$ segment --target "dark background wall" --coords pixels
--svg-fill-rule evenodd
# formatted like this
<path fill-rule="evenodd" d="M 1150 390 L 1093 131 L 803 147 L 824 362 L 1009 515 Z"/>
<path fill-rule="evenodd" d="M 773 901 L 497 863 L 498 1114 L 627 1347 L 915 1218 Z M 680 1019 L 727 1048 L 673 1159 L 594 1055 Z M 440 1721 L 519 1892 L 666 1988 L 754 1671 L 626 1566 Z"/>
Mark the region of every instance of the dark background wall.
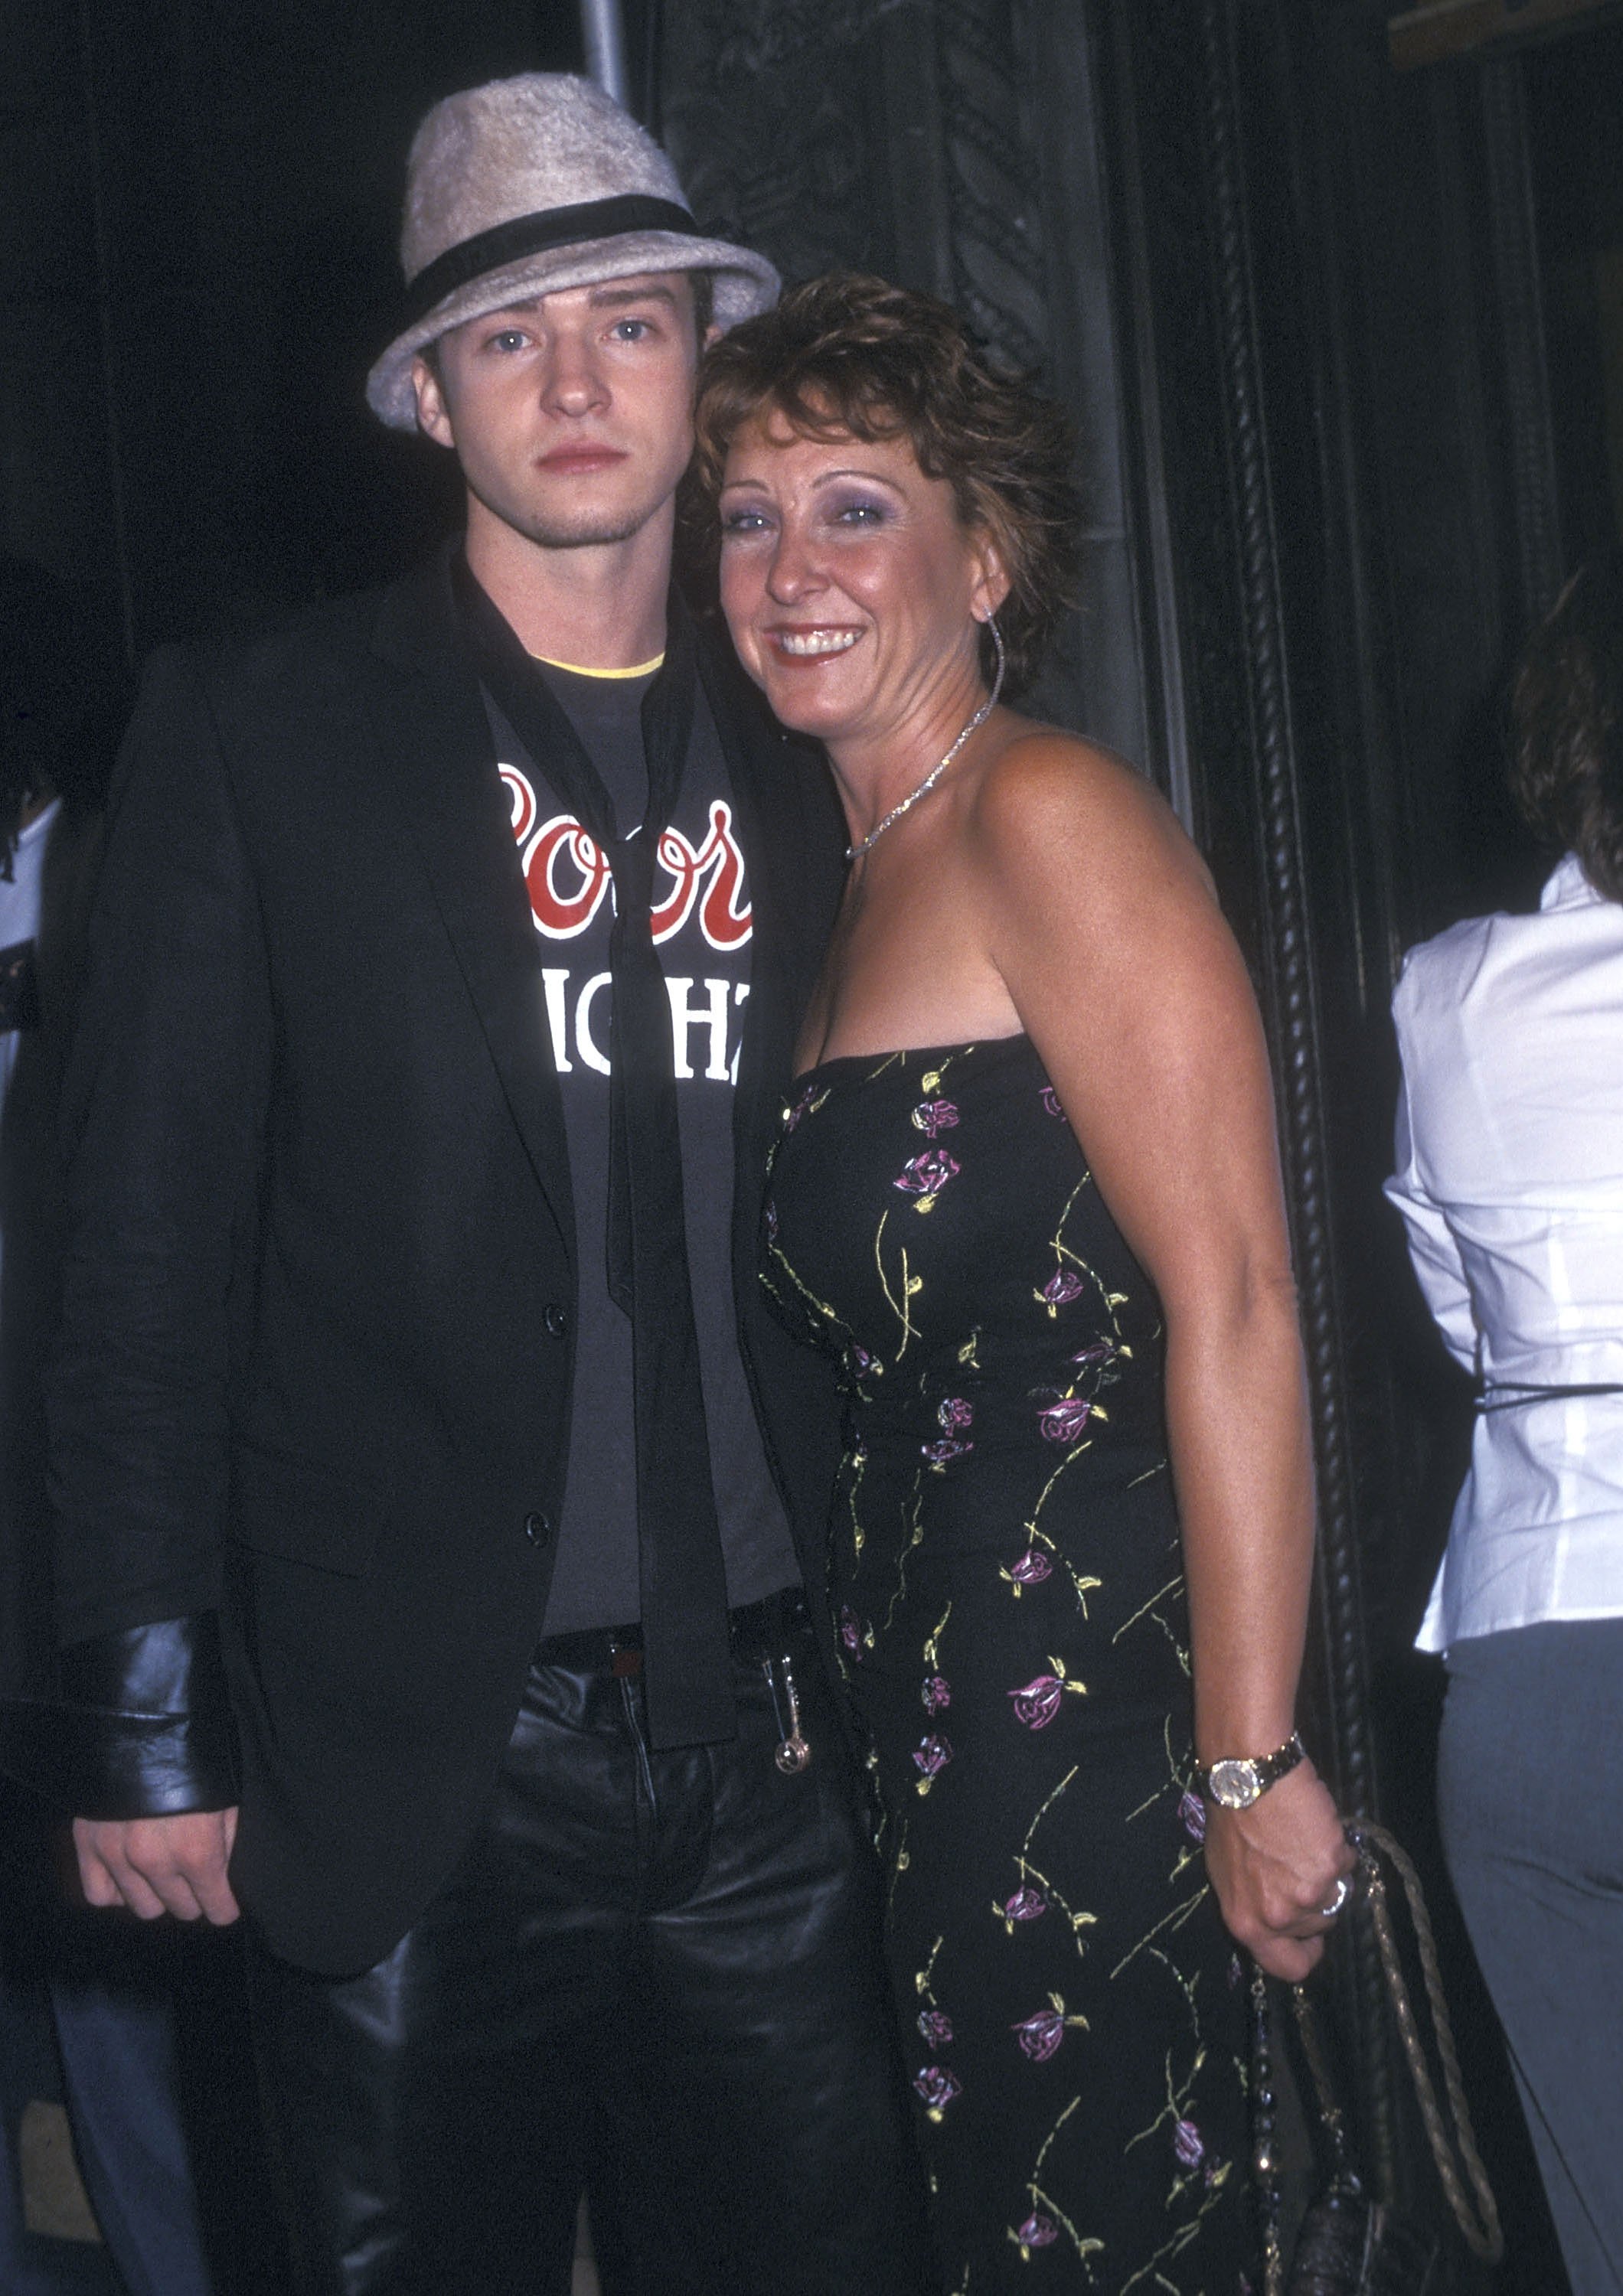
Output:
<path fill-rule="evenodd" d="M 0 541 L 103 589 L 134 658 L 161 639 L 246 621 L 289 602 L 381 578 L 450 523 L 459 496 L 439 456 L 383 432 L 360 401 L 364 373 L 389 334 L 399 276 L 395 250 L 403 157 L 416 119 L 441 94 L 508 70 L 580 67 L 576 14 L 567 0 L 486 0 L 456 10 L 366 0 L 328 10 L 286 0 L 49 0 L 0 14 Z"/>
<path fill-rule="evenodd" d="M 1575 559 L 1623 530 L 1623 11 L 1528 4 L 1474 12 L 1495 35 L 1413 70 L 1395 67 L 1382 0 L 628 0 L 633 83 L 706 219 L 763 246 L 794 278 L 837 262 L 871 267 L 951 297 L 1008 357 L 1041 373 L 1078 422 L 1087 582 L 1038 699 L 1046 712 L 1116 745 L 1160 781 L 1210 857 L 1270 1021 L 1311 1364 L 1321 1480 L 1322 1562 L 1311 1684 L 1315 1736 L 1349 1808 L 1382 1808 L 1424 1849 L 1440 1670 L 1409 1652 L 1469 1438 L 1469 1399 L 1429 1333 L 1382 1199 L 1395 1076 L 1387 1005 L 1404 947 L 1464 913 L 1533 898 L 1540 874 L 1500 799 L 1497 710 L 1509 656 Z M 382 432 L 361 406 L 361 377 L 390 329 L 400 171 L 414 121 L 437 95 L 501 71 L 580 62 L 568 0 L 308 8 L 291 0 L 53 0 L 0 20 L 0 545 L 93 586 L 109 639 L 134 661 L 160 638 L 224 627 L 390 573 L 452 522 L 457 488 L 434 449 Z M 1449 1940 L 1514 2243 L 1501 2289 L 1558 2296 L 1561 2279 L 1528 2176 L 1488 2014 L 1457 1932 Z M 1377 2030 L 1368 1939 L 1352 1933 L 1339 1976 L 1377 2172 L 1420 2194 Z"/>

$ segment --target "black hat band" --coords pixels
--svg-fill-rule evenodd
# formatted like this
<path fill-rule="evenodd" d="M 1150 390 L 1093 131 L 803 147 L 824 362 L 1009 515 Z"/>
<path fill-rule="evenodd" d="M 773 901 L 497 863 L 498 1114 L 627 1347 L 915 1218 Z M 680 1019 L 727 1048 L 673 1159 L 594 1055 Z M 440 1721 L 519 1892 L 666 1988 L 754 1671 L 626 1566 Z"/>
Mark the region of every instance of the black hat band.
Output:
<path fill-rule="evenodd" d="M 561 247 L 655 229 L 693 236 L 697 229 L 692 213 L 674 202 L 650 195 L 629 194 L 556 208 L 511 218 L 449 248 L 418 274 L 407 291 L 403 325 L 413 327 L 449 294 L 473 279 L 525 258 Z"/>

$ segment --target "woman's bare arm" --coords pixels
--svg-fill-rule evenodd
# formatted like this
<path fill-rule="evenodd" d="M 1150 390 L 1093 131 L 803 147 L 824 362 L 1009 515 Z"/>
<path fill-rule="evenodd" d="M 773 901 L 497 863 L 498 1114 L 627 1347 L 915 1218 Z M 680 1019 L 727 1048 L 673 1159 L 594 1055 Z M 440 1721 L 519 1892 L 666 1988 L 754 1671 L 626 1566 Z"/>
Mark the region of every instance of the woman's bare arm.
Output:
<path fill-rule="evenodd" d="M 1246 971 L 1200 860 L 1161 800 L 1119 762 L 1063 736 L 1035 733 L 1012 743 L 988 773 L 976 799 L 972 840 L 985 941 L 1048 1069 L 1114 1218 L 1159 1292 L 1166 1321 L 1166 1415 L 1189 1587 L 1198 1759 L 1270 1753 L 1290 1735 L 1306 1631 L 1314 1524 L 1310 1437 L 1265 1046 Z M 1306 1764 L 1242 1813 L 1209 1813 L 1207 1865 L 1230 1929 L 1277 1975 L 1298 1977 L 1319 1957 L 1323 1907 L 1352 1860 L 1327 1790 Z"/>

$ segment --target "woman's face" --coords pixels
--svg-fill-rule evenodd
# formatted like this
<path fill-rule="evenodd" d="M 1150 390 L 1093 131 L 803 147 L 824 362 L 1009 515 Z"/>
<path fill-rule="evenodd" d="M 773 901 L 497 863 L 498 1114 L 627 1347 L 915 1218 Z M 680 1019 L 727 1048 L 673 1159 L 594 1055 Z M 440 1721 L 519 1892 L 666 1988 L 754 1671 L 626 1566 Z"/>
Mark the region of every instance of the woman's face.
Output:
<path fill-rule="evenodd" d="M 720 500 L 721 599 L 736 647 L 782 723 L 833 744 L 904 734 L 943 710 L 959 710 L 978 683 L 977 629 L 1006 590 L 989 537 L 960 524 L 951 485 L 924 474 L 905 434 L 872 442 L 848 436 L 825 440 L 801 437 L 770 409 L 740 430 L 729 451 Z"/>

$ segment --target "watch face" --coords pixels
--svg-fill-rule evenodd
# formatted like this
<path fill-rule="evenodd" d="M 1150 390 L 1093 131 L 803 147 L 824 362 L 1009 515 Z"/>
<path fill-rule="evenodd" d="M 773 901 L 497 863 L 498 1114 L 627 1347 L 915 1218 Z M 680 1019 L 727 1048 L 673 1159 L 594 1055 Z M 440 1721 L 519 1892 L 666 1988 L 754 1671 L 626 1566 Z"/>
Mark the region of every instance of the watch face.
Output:
<path fill-rule="evenodd" d="M 1233 1809 L 1245 1809 L 1257 1800 L 1262 1791 L 1257 1764 L 1250 1759 L 1222 1759 L 1212 1765 L 1209 1773 L 1209 1787 L 1212 1798 L 1223 1807 Z"/>

